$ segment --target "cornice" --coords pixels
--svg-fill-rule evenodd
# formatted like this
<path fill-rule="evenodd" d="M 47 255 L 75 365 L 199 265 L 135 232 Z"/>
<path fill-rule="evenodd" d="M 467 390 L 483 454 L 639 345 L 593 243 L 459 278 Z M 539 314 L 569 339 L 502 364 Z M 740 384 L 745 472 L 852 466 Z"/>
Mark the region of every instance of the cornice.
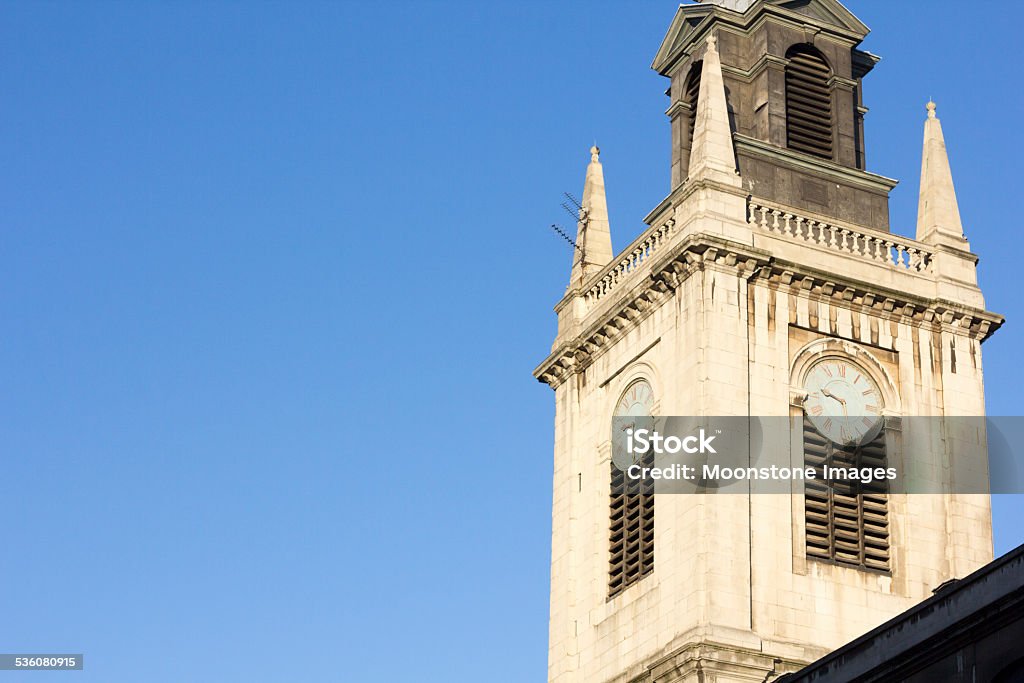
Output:
<path fill-rule="evenodd" d="M 571 375 L 584 370 L 609 349 L 614 341 L 622 337 L 637 326 L 670 298 L 675 289 L 692 274 L 713 263 L 731 269 L 747 269 L 753 271 L 759 261 L 767 262 L 768 254 L 762 250 L 721 239 L 710 235 L 701 234 L 688 237 L 663 257 L 652 262 L 650 273 L 625 287 L 610 299 L 610 304 L 595 309 L 593 318 L 575 338 L 562 342 L 534 371 L 535 378 L 556 388 Z"/>
<path fill-rule="evenodd" d="M 538 380 L 556 388 L 572 375 L 584 371 L 612 347 L 616 341 L 634 329 L 674 295 L 675 290 L 693 274 L 709 268 L 732 272 L 755 283 L 869 314 L 877 318 L 937 329 L 983 341 L 993 334 L 1005 320 L 998 314 L 938 298 L 930 298 L 889 289 L 872 282 L 864 282 L 775 257 L 767 251 L 705 234 L 686 236 L 676 247 L 652 260 L 649 273 L 617 291 L 608 304 L 592 311 L 582 331 L 573 338 L 564 340 L 532 373 Z"/>
<path fill-rule="evenodd" d="M 881 57 L 872 53 L 857 49 L 853 49 L 852 56 L 853 74 L 855 78 L 862 78 L 868 73 L 881 61 Z"/>
<path fill-rule="evenodd" d="M 920 296 L 880 286 L 873 282 L 859 282 L 851 278 L 839 277 L 835 274 L 781 259 L 773 259 L 770 271 L 764 271 L 770 283 L 785 285 L 796 293 L 857 309 L 894 320 L 926 325 L 936 324 L 946 326 L 948 330 L 983 341 L 993 334 L 1005 320 L 1001 315 L 941 298 Z"/>
<path fill-rule="evenodd" d="M 778 147 L 767 142 L 734 132 L 733 136 L 737 154 L 743 153 L 763 158 L 793 169 L 810 173 L 823 178 L 862 188 L 877 193 L 888 193 L 898 184 L 898 180 L 861 170 L 840 165 L 833 162 L 803 154 L 787 148 Z"/>

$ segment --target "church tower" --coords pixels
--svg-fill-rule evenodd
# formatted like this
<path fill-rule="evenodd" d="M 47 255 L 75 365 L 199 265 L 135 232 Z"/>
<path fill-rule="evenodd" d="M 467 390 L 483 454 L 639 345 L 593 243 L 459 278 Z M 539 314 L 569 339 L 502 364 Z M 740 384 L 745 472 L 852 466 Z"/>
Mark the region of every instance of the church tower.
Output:
<path fill-rule="evenodd" d="M 622 474 L 612 462 L 611 425 L 615 415 L 790 416 L 806 426 L 791 446 L 794 461 L 811 462 L 836 448 L 814 420 L 839 375 L 883 421 L 862 457 L 899 465 L 910 416 L 984 416 L 981 344 L 1001 325 L 1002 317 L 987 311 L 976 278 L 977 259 L 964 236 L 936 104 L 926 107 L 918 224 L 913 240 L 908 225 L 889 229 L 888 194 L 897 181 L 866 171 L 863 82 L 880 58 L 857 48 L 869 29 L 836 0 L 720 0 L 679 7 L 652 67 L 670 80 L 671 186 L 668 196 L 646 217 L 647 229 L 614 256 L 598 148 L 591 150 L 568 289 L 556 307 L 558 327 L 551 353 L 533 373 L 555 391 L 555 422 L 549 662 L 550 683 L 763 682 L 797 669 L 919 602 L 948 579 L 963 576 L 992 559 L 990 504 L 987 494 L 858 494 L 794 483 L 791 494 L 655 495 L 643 488 L 622 489 Z M 945 459 L 969 455 L 987 467 L 984 438 L 937 439 L 933 446 Z"/>

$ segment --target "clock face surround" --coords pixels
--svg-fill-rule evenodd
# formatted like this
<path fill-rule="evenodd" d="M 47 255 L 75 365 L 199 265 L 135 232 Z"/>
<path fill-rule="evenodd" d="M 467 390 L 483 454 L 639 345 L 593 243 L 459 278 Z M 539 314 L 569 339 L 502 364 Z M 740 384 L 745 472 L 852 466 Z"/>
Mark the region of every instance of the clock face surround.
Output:
<path fill-rule="evenodd" d="M 835 443 L 844 446 L 854 446 L 864 444 L 876 437 L 883 424 L 881 401 L 882 396 L 877 385 L 862 368 L 850 360 L 836 357 L 816 362 L 806 375 L 805 386 L 807 394 L 804 404 L 806 414 L 814 428 L 823 436 Z"/>

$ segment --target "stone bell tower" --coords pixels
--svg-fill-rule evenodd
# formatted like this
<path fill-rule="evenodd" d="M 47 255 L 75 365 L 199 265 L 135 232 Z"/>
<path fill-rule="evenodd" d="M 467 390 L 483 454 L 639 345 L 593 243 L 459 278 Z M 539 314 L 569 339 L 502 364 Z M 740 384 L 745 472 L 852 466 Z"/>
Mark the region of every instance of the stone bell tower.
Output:
<path fill-rule="evenodd" d="M 669 79 L 672 158 L 670 194 L 646 217 L 647 229 L 614 256 L 599 152 L 591 149 L 569 286 L 557 307 L 558 331 L 550 354 L 533 373 L 554 390 L 555 416 L 549 679 L 553 683 L 716 681 L 768 681 L 819 657 L 925 598 L 944 581 L 964 575 L 992 558 L 990 507 L 987 495 L 855 495 L 794 484 L 791 494 L 667 495 L 620 487 L 622 476 L 611 460 L 611 423 L 616 415 L 789 416 L 806 424 L 802 440 L 777 444 L 800 464 L 837 448 L 809 419 L 820 411 L 822 378 L 835 373 L 856 382 L 885 422 L 868 455 L 899 467 L 912 418 L 984 415 L 981 345 L 1003 320 L 987 310 L 976 280 L 976 259 L 964 237 L 936 105 L 928 103 L 916 240 L 889 229 L 888 194 L 897 182 L 866 170 L 863 81 L 879 58 L 857 48 L 869 29 L 836 0 L 720 0 L 679 7 L 652 67 Z M 968 453 L 986 467 L 985 442 L 972 436 L 935 442 L 936 453 L 950 459 Z"/>

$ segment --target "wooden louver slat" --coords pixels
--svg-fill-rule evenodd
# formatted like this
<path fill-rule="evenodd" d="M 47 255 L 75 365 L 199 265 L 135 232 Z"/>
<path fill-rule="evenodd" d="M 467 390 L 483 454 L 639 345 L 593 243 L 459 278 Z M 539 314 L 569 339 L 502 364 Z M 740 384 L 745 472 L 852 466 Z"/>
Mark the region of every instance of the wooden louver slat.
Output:
<path fill-rule="evenodd" d="M 824 59 L 814 49 L 804 46 L 796 46 L 786 54 L 789 61 L 785 74 L 786 92 L 786 103 L 787 147 L 827 159 L 833 157 L 831 97 L 828 86 L 830 71 Z"/>

